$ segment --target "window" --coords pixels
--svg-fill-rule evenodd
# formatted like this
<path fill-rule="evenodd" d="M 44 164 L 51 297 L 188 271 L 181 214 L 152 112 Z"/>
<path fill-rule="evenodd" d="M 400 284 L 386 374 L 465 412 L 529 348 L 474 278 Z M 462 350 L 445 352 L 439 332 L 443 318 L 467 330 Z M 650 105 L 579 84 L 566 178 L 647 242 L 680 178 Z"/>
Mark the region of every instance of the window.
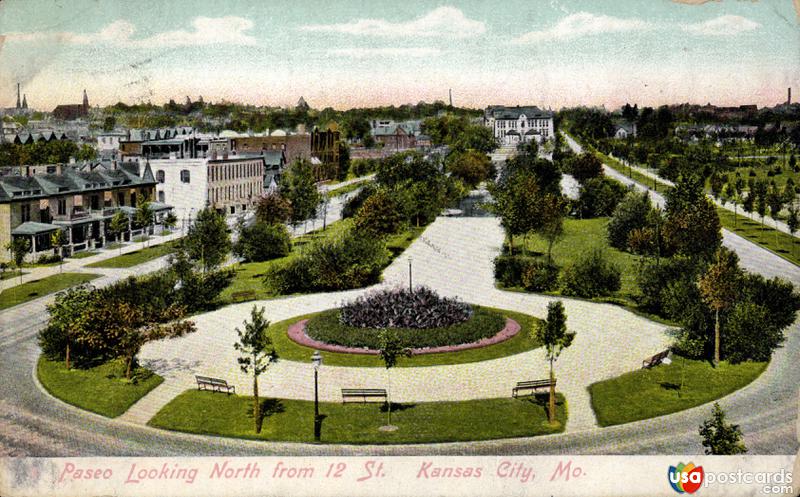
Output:
<path fill-rule="evenodd" d="M 92 195 L 91 198 L 91 210 L 98 210 L 100 209 L 99 202 L 99 196 L 97 195 Z"/>
<path fill-rule="evenodd" d="M 124 206 L 125 204 L 125 197 L 124 192 L 118 192 L 118 206 Z"/>
<path fill-rule="evenodd" d="M 165 192 L 163 191 L 159 191 L 158 194 L 158 201 L 162 203 L 165 203 Z"/>
<path fill-rule="evenodd" d="M 158 183 L 164 183 L 165 181 L 165 172 L 162 170 L 158 170 L 156 173 L 156 178 Z"/>
<path fill-rule="evenodd" d="M 230 212 L 231 214 L 235 214 L 235 206 L 231 205 L 230 208 Z"/>
<path fill-rule="evenodd" d="M 181 170 L 180 174 L 180 178 L 182 183 L 190 183 L 190 171 L 188 170 Z"/>
<path fill-rule="evenodd" d="M 57 212 L 60 216 L 66 215 L 66 199 L 62 198 L 58 199 Z"/>
<path fill-rule="evenodd" d="M 28 204 L 23 204 L 19 207 L 21 207 L 21 219 L 22 223 L 30 221 L 30 205 Z"/>
<path fill-rule="evenodd" d="M 135 193 L 131 193 L 130 196 L 130 204 L 132 207 L 136 207 L 136 195 Z"/>

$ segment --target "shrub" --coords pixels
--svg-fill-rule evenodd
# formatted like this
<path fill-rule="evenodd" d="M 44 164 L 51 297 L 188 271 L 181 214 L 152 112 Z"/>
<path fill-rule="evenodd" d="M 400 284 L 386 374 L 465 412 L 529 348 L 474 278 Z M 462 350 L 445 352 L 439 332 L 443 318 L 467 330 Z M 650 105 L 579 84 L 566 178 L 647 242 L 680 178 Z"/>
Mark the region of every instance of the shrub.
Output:
<path fill-rule="evenodd" d="M 353 230 L 349 230 L 337 237 L 318 239 L 311 243 L 303 254 L 281 265 L 270 268 L 265 275 L 265 284 L 278 293 L 293 293 L 313 290 L 318 291 L 339 290 L 364 287 L 379 281 L 381 272 L 389 260 L 389 253 L 381 240 L 374 237 L 364 236 Z"/>
<path fill-rule="evenodd" d="M 588 298 L 607 295 L 619 290 L 621 285 L 621 272 L 616 266 L 608 262 L 601 251 L 597 250 L 579 260 L 564 270 L 561 276 L 561 288 L 564 295 Z"/>
<path fill-rule="evenodd" d="M 500 255 L 494 259 L 494 274 L 496 279 L 505 287 L 520 287 L 524 286 L 522 279 L 522 275 L 526 271 L 528 267 L 536 263 L 537 259 L 532 257 L 513 255 Z"/>
<path fill-rule="evenodd" d="M 725 359 L 734 364 L 745 361 L 768 361 L 773 350 L 777 348 L 785 339 L 781 329 L 771 324 L 766 307 L 750 302 L 740 302 L 735 305 L 727 315 L 723 326 L 721 346 L 721 354 Z"/>
<path fill-rule="evenodd" d="M 59 262 L 61 261 L 61 257 L 56 254 L 42 254 L 37 260 L 37 264 L 47 264 Z"/>
<path fill-rule="evenodd" d="M 342 324 L 363 328 L 427 328 L 444 327 L 466 321 L 472 315 L 470 306 L 456 299 L 439 297 L 435 291 L 420 285 L 412 291 L 406 288 L 398 289 L 385 289 L 364 295 L 342 306 L 340 310 Z"/>
<path fill-rule="evenodd" d="M 540 292 L 553 290 L 557 287 L 558 283 L 559 268 L 553 264 L 549 264 L 543 260 L 535 260 L 524 268 L 521 279 L 522 284 L 526 290 L 533 291 L 540 291 Z"/>
<path fill-rule="evenodd" d="M 286 256 L 290 251 L 290 236 L 287 228 L 281 224 L 269 224 L 259 221 L 249 227 L 243 228 L 240 232 L 238 241 L 234 245 L 233 250 L 234 254 L 249 262 L 260 262 Z"/>
<path fill-rule="evenodd" d="M 471 312 L 470 318 L 466 321 L 450 326 L 435 328 L 393 328 L 397 333 L 401 347 L 420 348 L 454 345 L 473 342 L 496 335 L 505 325 L 505 317 L 498 312 L 476 306 Z M 344 346 L 375 349 L 380 347 L 379 335 L 382 328 L 363 328 L 347 326 L 341 322 L 339 310 L 330 310 L 311 318 L 307 325 L 307 332 L 309 336 L 322 342 Z"/>
<path fill-rule="evenodd" d="M 348 218 L 353 217 L 358 211 L 364 203 L 371 195 L 375 193 L 376 189 L 375 185 L 373 183 L 369 183 L 364 185 L 357 194 L 351 197 L 346 201 L 342 211 L 342 218 Z"/>
<path fill-rule="evenodd" d="M 285 223 L 289 221 L 292 213 L 291 204 L 287 199 L 283 197 L 277 192 L 269 192 L 257 201 L 255 217 L 259 221 L 268 224 Z"/>

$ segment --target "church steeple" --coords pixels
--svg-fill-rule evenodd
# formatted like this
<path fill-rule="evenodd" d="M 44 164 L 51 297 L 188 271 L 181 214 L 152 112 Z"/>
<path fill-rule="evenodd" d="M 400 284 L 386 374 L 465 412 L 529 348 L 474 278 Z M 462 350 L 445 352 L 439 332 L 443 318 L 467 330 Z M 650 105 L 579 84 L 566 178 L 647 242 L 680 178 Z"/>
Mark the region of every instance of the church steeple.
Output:
<path fill-rule="evenodd" d="M 27 109 L 28 107 L 27 101 L 26 99 L 26 95 L 23 95 L 22 105 L 22 109 Z"/>
<path fill-rule="evenodd" d="M 17 86 L 17 94 L 16 107 L 17 109 L 21 108 L 20 93 L 20 83 L 18 83 Z"/>
<path fill-rule="evenodd" d="M 83 95 L 83 106 L 88 112 L 89 105 L 87 93 L 85 89 L 84 88 Z"/>

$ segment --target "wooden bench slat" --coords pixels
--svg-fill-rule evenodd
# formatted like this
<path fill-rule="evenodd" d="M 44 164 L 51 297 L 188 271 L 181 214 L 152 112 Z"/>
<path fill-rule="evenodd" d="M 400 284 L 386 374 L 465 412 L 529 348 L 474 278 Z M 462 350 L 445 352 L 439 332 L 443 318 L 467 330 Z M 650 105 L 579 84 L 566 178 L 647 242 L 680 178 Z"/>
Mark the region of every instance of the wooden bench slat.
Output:
<path fill-rule="evenodd" d="M 385 401 L 387 398 L 387 393 L 385 389 L 364 389 L 342 388 L 341 391 L 343 403 L 347 402 L 348 399 L 357 398 L 361 399 L 365 404 L 368 398 L 381 398 Z"/>
<path fill-rule="evenodd" d="M 222 379 L 198 375 L 195 375 L 196 381 L 198 386 L 198 390 L 210 390 L 220 392 L 224 389 L 230 394 L 231 392 L 235 393 L 235 385 L 229 385 L 226 380 Z M 206 386 L 211 387 L 207 389 Z"/>
<path fill-rule="evenodd" d="M 523 390 L 531 390 L 531 393 L 536 390 L 540 388 L 548 388 L 551 386 L 551 382 L 548 378 L 543 380 L 537 380 L 517 382 L 516 386 L 512 390 L 512 397 L 516 397 L 519 396 L 519 392 Z M 553 386 L 557 385 L 555 379 L 552 383 Z"/>

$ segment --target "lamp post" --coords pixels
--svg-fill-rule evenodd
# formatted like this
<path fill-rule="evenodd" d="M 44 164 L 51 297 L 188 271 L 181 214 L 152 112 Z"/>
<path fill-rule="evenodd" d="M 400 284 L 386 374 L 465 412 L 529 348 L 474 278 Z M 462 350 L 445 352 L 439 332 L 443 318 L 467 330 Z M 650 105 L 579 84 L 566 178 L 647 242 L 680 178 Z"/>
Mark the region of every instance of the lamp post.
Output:
<path fill-rule="evenodd" d="M 408 258 L 409 278 L 409 289 L 410 293 L 413 293 L 412 276 L 412 258 L 410 255 Z"/>
<path fill-rule="evenodd" d="M 322 363 L 322 355 L 317 351 L 315 351 L 311 358 L 314 369 L 314 440 L 319 443 L 320 439 L 320 424 L 319 407 L 318 384 L 318 370 Z"/>

